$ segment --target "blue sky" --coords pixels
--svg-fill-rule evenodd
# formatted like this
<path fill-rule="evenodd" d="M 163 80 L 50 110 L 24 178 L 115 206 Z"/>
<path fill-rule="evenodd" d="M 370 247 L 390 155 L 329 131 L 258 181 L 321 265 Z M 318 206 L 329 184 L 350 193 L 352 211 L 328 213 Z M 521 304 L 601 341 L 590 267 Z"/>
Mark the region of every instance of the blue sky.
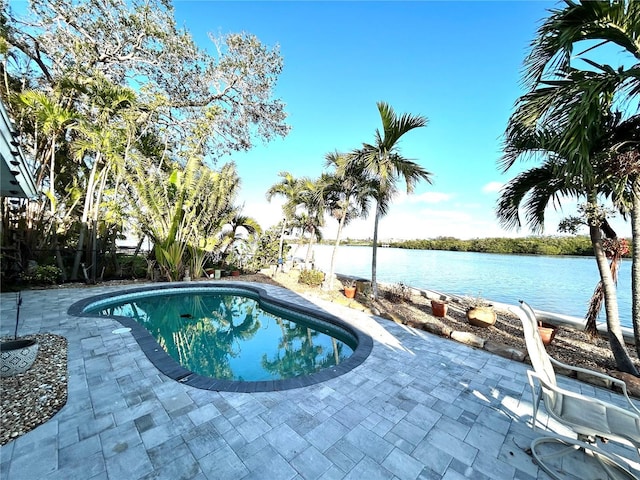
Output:
<path fill-rule="evenodd" d="M 242 180 L 241 200 L 245 205 L 244 213 L 258 219 L 265 228 L 280 221 L 280 201 L 266 202 L 265 191 L 279 180 L 278 172 L 285 170 L 297 176 L 320 176 L 326 152 L 347 151 L 373 140 L 375 129 L 381 126 L 376 101 L 387 101 L 399 113 L 423 114 L 430 120 L 427 127 L 409 132 L 401 141 L 401 152 L 433 173 L 433 185 L 422 182 L 411 196 L 400 195 L 380 224 L 380 238 L 431 238 L 444 235 L 462 238 L 526 235 L 529 231 L 504 231 L 498 226 L 494 211 L 499 187 L 519 172 L 518 168 L 501 175 L 496 164 L 501 154 L 501 139 L 514 103 L 522 92 L 520 81 L 522 63 L 539 22 L 556 3 L 539 1 L 341 2 L 246 2 L 178 1 L 174 3 L 178 25 L 187 28 L 202 47 L 210 46 L 207 33 L 251 32 L 268 46 L 279 45 L 285 64 L 275 94 L 285 102 L 292 130 L 287 137 L 233 156 Z M 344 237 L 365 238 L 373 234 L 373 215 L 366 220 L 355 222 L 345 230 Z M 550 211 L 546 234 L 555 234 L 559 216 Z M 328 220 L 324 238 L 335 237 L 336 221 Z M 565 214 L 575 213 L 571 203 Z M 624 226 L 617 233 L 628 234 Z"/>

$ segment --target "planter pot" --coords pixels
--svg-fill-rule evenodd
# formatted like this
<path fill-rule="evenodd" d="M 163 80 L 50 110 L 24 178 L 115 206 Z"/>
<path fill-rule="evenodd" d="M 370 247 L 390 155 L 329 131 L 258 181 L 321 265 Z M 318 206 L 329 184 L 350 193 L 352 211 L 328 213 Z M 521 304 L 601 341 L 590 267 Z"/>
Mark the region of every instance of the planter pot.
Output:
<path fill-rule="evenodd" d="M 232 271 L 231 272 L 231 276 L 238 276 L 240 275 L 240 271 L 238 270 L 234 270 Z"/>
<path fill-rule="evenodd" d="M 35 360 L 38 352 L 38 343 L 34 340 L 14 340 L 12 341 L 4 341 L 0 343 L 0 376 L 5 377 L 23 373 L 31 367 Z"/>
<path fill-rule="evenodd" d="M 543 323 L 540 325 L 538 325 L 538 330 L 543 343 L 546 346 L 550 344 L 554 338 L 556 334 L 557 330 L 556 326 L 549 324 Z"/>
<path fill-rule="evenodd" d="M 436 300 L 431 300 L 431 304 L 432 310 L 433 315 L 437 317 L 445 317 L 447 313 L 448 305 L 446 302 L 444 302 Z"/>
<path fill-rule="evenodd" d="M 481 307 L 476 307 L 469 309 L 466 314 L 469 324 L 480 327 L 488 327 L 494 325 L 496 321 L 497 316 L 493 307 L 489 306 L 485 306 Z"/>
<path fill-rule="evenodd" d="M 344 287 L 344 293 L 347 298 L 355 298 L 356 291 L 356 287 L 355 286 L 353 287 Z"/>

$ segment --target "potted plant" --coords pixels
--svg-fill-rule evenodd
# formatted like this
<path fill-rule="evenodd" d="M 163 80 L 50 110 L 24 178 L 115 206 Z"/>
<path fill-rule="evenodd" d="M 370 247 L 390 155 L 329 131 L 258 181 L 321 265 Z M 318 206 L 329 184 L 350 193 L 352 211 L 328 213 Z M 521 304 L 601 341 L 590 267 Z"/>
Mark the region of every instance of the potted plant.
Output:
<path fill-rule="evenodd" d="M 350 279 L 343 281 L 344 291 L 344 295 L 348 298 L 355 298 L 356 290 L 356 281 L 351 279 Z"/>
<path fill-rule="evenodd" d="M 446 301 L 438 299 L 432 299 L 431 302 L 432 312 L 434 316 L 439 317 L 445 317 L 447 313 L 448 308 L 448 304 Z"/>
<path fill-rule="evenodd" d="M 538 331 L 542 341 L 545 346 L 550 344 L 554 338 L 557 332 L 558 327 L 554 325 L 543 322 L 540 320 L 538 320 Z"/>
<path fill-rule="evenodd" d="M 469 324 L 480 327 L 488 327 L 495 324 L 497 317 L 496 313 L 492 304 L 488 302 L 480 296 L 475 297 L 465 297 L 463 301 L 466 307 L 466 314 Z"/>
<path fill-rule="evenodd" d="M 17 336 L 20 311 L 20 307 L 22 304 L 21 292 L 18 292 L 16 300 L 17 309 L 15 327 L 13 340 L 4 341 L 0 342 L 0 376 L 5 377 L 23 373 L 31 367 L 35 360 L 38 352 L 38 344 L 36 340 L 32 339 L 19 339 Z"/>

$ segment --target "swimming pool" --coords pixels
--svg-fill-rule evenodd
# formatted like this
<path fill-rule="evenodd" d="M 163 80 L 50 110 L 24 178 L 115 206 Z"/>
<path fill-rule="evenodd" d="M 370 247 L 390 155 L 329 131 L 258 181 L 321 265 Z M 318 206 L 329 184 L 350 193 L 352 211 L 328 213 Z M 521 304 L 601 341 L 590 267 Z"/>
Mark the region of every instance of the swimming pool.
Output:
<path fill-rule="evenodd" d="M 311 310 L 279 299 L 255 284 L 232 282 L 178 282 L 124 290 L 85 299 L 69 307 L 69 314 L 79 316 L 105 316 L 118 321 L 125 327 L 129 328 L 148 358 L 167 376 L 194 387 L 213 390 L 254 392 L 290 389 L 321 382 L 348 372 L 364 361 L 373 347 L 371 338 L 349 323 L 318 309 Z"/>

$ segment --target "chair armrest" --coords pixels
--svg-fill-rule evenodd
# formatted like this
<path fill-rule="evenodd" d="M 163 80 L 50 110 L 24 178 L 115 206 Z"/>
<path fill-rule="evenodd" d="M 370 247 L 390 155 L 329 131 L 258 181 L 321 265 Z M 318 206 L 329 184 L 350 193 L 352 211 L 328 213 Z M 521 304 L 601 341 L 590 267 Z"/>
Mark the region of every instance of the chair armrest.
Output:
<path fill-rule="evenodd" d="M 554 365 L 562 368 L 596 377 L 604 380 L 609 381 L 619 387 L 625 397 L 627 402 L 636 413 L 640 414 L 640 409 L 633 403 L 628 394 L 626 384 L 623 380 L 616 378 L 600 372 L 580 367 L 565 364 L 549 356 L 549 358 Z"/>

